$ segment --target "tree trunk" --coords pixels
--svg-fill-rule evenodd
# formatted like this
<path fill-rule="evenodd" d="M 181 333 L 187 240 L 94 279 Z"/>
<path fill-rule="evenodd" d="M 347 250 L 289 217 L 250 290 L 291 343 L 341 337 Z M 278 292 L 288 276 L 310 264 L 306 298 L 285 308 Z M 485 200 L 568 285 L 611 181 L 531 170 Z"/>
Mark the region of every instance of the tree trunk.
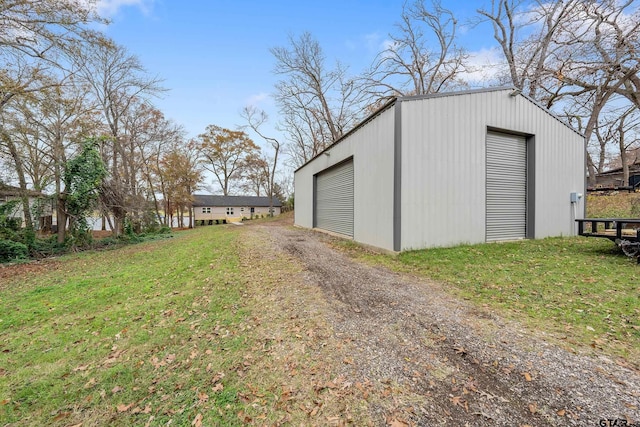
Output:
<path fill-rule="evenodd" d="M 19 153 L 15 144 L 9 135 L 2 129 L 2 138 L 5 143 L 14 162 L 15 169 L 18 176 L 20 191 L 20 198 L 22 203 L 25 228 L 29 229 L 33 229 L 33 222 L 30 209 L 28 192 L 23 163 Z"/>
<path fill-rule="evenodd" d="M 66 224 L 67 222 L 66 205 L 65 206 L 66 201 L 64 195 L 59 192 L 58 194 L 57 205 L 56 209 L 57 209 L 56 217 L 57 219 L 57 242 L 61 244 L 64 243 L 66 236 Z"/>

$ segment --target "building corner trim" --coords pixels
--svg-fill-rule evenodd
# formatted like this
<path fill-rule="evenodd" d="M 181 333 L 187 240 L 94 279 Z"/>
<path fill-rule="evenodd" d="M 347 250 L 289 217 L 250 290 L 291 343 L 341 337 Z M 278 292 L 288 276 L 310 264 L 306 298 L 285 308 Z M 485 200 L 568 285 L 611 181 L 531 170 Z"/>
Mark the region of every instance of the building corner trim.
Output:
<path fill-rule="evenodd" d="M 401 230 L 401 198 L 402 158 L 402 143 L 401 145 L 402 133 L 401 109 L 402 101 L 398 99 L 394 107 L 394 174 L 393 197 L 393 251 L 400 252 L 402 247 Z"/>

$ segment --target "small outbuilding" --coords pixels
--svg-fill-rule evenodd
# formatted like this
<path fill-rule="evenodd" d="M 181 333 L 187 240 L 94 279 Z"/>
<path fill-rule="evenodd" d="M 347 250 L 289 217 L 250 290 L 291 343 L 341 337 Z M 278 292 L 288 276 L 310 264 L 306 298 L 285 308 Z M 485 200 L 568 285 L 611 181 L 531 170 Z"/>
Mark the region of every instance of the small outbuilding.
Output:
<path fill-rule="evenodd" d="M 195 224 L 198 225 L 208 225 L 221 222 L 234 222 L 249 219 L 265 217 L 271 213 L 275 216 L 281 214 L 282 203 L 275 197 L 272 202 L 269 197 L 245 196 L 200 195 L 194 193 L 192 202 Z"/>
<path fill-rule="evenodd" d="M 625 186 L 624 172 L 622 167 L 617 167 L 596 175 L 596 187 L 614 188 Z M 636 160 L 628 166 L 629 173 L 628 174 L 628 186 L 634 188 L 634 189 L 640 187 L 640 160 Z"/>
<path fill-rule="evenodd" d="M 433 247 L 575 234 L 575 220 L 584 216 L 585 170 L 585 138 L 530 98 L 511 87 L 503 87 L 393 99 L 311 160 L 295 171 L 295 225 L 320 229 L 352 238 L 356 241 L 386 250 L 399 251 Z"/>

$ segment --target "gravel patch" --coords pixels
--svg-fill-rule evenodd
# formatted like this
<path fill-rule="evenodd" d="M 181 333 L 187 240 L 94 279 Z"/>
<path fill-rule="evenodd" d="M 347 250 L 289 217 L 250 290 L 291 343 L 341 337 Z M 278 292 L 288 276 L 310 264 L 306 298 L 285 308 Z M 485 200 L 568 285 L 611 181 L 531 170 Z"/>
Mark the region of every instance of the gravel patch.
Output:
<path fill-rule="evenodd" d="M 572 353 L 544 340 L 542 334 L 534 334 L 514 322 L 460 300 L 446 293 L 440 284 L 362 264 L 331 248 L 329 244 L 334 237 L 307 230 L 294 229 L 281 221 L 248 227 L 247 232 L 266 233 L 275 250 L 284 251 L 303 266 L 305 282 L 320 288 L 329 303 L 328 319 L 337 337 L 349 344 L 339 349 L 350 362 L 336 368 L 351 381 L 369 382 L 390 390 L 388 397 L 369 404 L 374 417 L 384 424 L 400 426 L 407 425 L 533 426 L 546 425 L 591 426 L 607 425 L 600 420 L 618 420 L 618 425 L 640 425 L 640 373 L 606 358 Z"/>

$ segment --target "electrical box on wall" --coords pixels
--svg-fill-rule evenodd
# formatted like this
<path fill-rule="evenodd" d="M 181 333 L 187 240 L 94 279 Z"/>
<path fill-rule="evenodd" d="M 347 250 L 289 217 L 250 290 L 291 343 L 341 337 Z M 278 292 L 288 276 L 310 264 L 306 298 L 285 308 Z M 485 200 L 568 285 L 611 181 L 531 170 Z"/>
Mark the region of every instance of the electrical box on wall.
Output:
<path fill-rule="evenodd" d="M 581 193 L 573 192 L 571 193 L 570 194 L 570 202 L 573 203 L 577 203 L 581 199 L 583 195 Z"/>

